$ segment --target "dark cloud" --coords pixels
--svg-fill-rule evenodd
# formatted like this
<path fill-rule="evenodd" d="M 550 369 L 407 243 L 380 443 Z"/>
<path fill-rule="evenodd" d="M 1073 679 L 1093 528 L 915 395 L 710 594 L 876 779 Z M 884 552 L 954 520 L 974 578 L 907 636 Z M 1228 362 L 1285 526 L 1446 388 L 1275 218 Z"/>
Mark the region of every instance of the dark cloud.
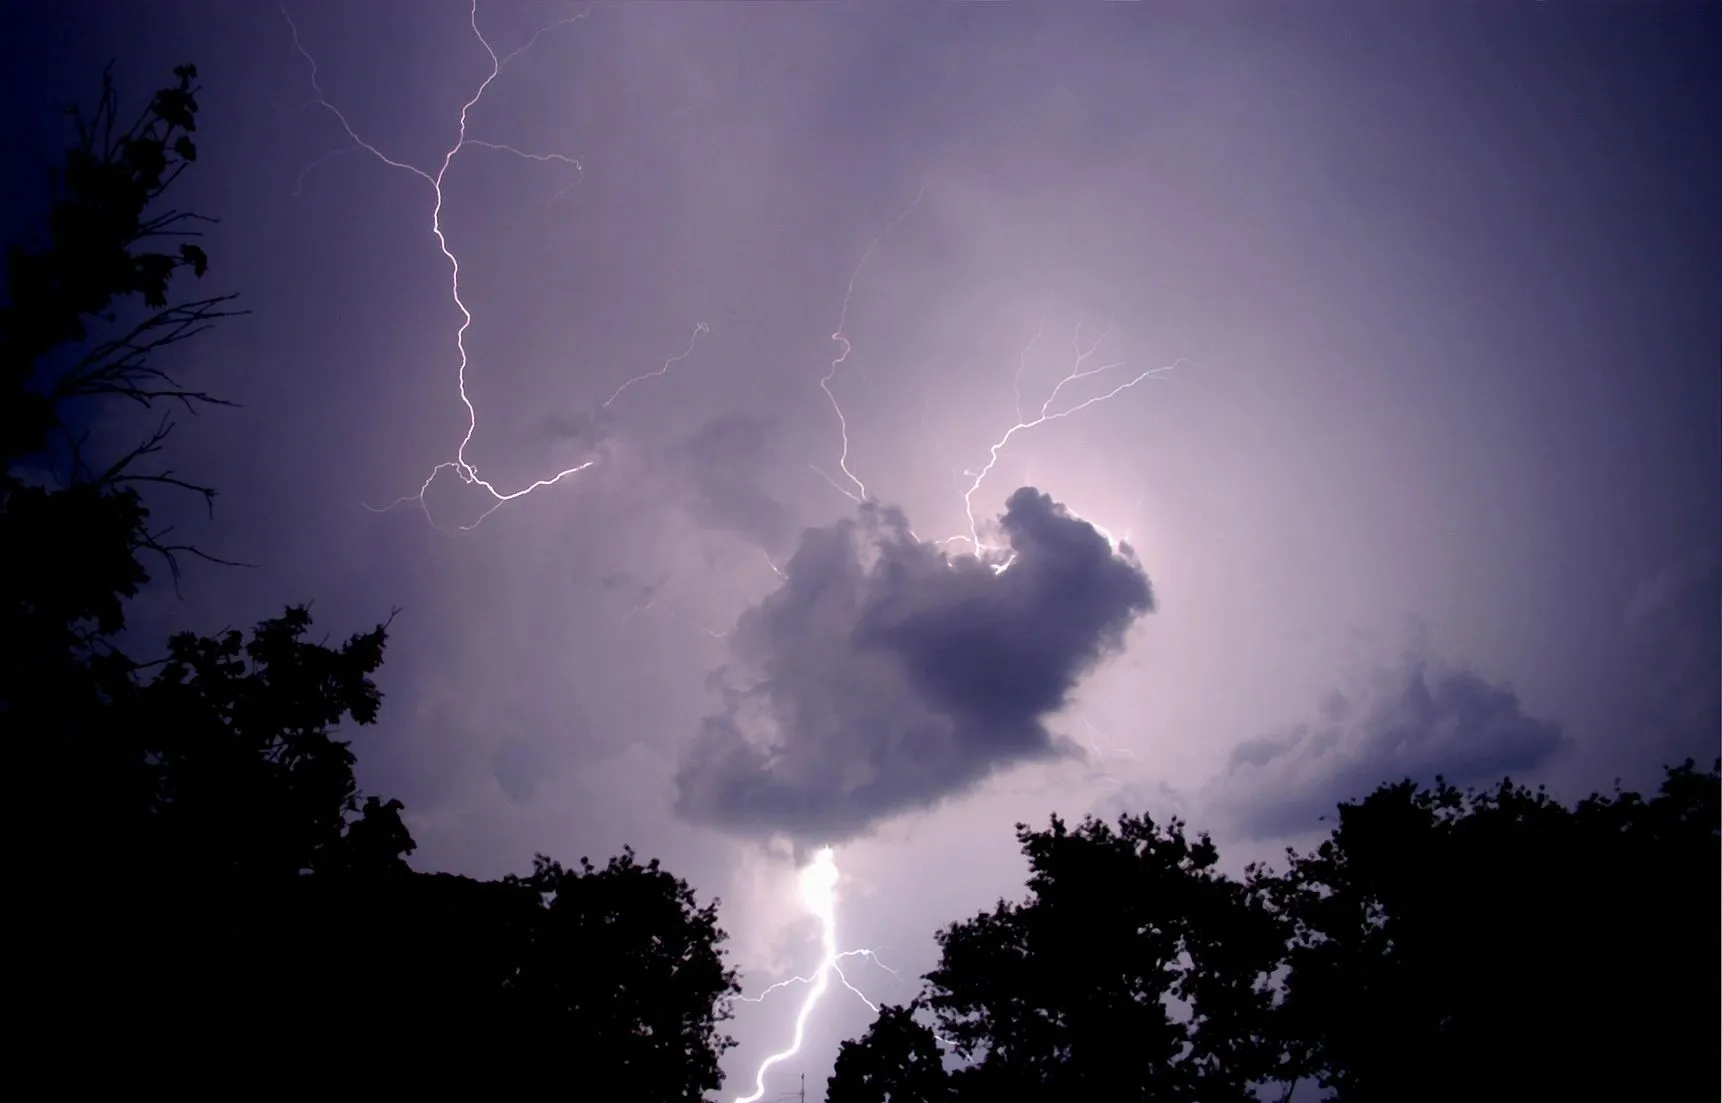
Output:
<path fill-rule="evenodd" d="M 778 553 L 791 546 L 795 526 L 788 510 L 762 487 L 768 472 L 781 468 L 776 459 L 776 434 L 774 424 L 749 413 L 729 413 L 705 423 L 681 449 L 679 457 L 693 489 L 692 511 L 696 519 L 709 527 L 729 529 L 769 553 Z"/>
<path fill-rule="evenodd" d="M 1149 580 L 1127 547 L 1117 554 L 1093 527 L 1030 487 L 1012 494 L 1000 524 L 1013 556 L 1006 568 L 915 540 L 901 511 L 868 506 L 859 517 L 803 533 L 782 587 L 742 615 L 730 640 L 735 661 L 720 677 L 725 707 L 707 718 L 679 765 L 677 811 L 686 818 L 760 836 L 781 833 L 810 844 L 841 841 L 896 813 L 961 793 L 1004 766 L 1081 751 L 1054 737 L 1043 721 L 1063 706 L 1071 689 L 1092 666 L 1121 647 L 1125 631 L 1154 605 Z"/>
<path fill-rule="evenodd" d="M 1313 828 L 1342 801 L 1362 797 L 1381 784 L 1409 778 L 1426 785 L 1439 775 L 1458 785 L 1486 784 L 1508 774 L 1523 774 L 1542 766 L 1565 743 L 1560 725 L 1526 715 L 1511 687 L 1489 681 L 1468 670 L 1439 665 L 1418 642 L 1396 667 L 1379 672 L 1368 688 L 1350 695 L 1332 694 L 1323 703 L 1320 721 L 1244 742 L 1234 749 L 1219 785 L 1218 801 L 1251 838 L 1292 836 Z"/>

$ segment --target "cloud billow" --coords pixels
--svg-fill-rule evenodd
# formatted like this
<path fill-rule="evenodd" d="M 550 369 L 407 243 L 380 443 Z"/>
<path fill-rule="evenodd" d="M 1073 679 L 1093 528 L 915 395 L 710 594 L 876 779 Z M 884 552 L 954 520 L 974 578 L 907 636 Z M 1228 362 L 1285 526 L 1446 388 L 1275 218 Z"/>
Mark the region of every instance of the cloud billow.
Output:
<path fill-rule="evenodd" d="M 1426 786 L 1439 776 L 1460 787 L 1491 784 L 1505 775 L 1536 771 L 1568 744 L 1559 724 L 1525 713 L 1519 695 L 1507 684 L 1490 681 L 1470 670 L 1437 662 L 1419 637 L 1394 666 L 1378 670 L 1362 693 L 1331 695 L 1324 704 L 1320 721 L 1244 742 L 1234 749 L 1225 774 L 1215 782 L 1219 805 L 1230 809 L 1239 829 L 1250 838 L 1288 837 L 1313 830 L 1343 801 L 1361 799 L 1379 785 L 1409 779 Z"/>
<path fill-rule="evenodd" d="M 810 845 L 844 841 L 898 812 L 932 806 L 1010 765 L 1055 757 L 1069 751 L 1045 726 L 1084 674 L 1123 645 L 1125 632 L 1155 604 L 1148 579 L 1128 547 L 1116 552 L 1098 531 L 1031 487 L 1013 493 L 999 524 L 1013 556 L 1008 569 L 916 540 L 900 510 L 870 505 L 857 517 L 804 532 L 781 587 L 742 615 L 730 640 L 735 661 L 720 674 L 723 708 L 708 716 L 679 764 L 677 812 L 688 820 L 756 836 L 783 834 Z"/>

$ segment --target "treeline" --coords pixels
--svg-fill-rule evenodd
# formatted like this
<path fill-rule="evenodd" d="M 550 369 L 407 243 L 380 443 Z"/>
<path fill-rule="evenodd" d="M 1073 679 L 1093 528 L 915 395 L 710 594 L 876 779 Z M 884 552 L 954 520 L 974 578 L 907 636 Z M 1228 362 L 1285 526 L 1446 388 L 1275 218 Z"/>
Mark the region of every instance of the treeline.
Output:
<path fill-rule="evenodd" d="M 184 66 L 135 118 L 123 115 L 111 84 L 77 124 L 42 235 L 9 251 L 0 325 L 0 507 L 0 722 L 14 756 L 7 873 L 14 888 L 13 1049 L 23 1073 L 57 1093 L 122 1085 L 188 1096 L 395 1093 L 455 1099 L 540 1087 L 570 1096 L 693 1102 L 716 1091 L 736 973 L 725 962 L 715 902 L 702 903 L 683 880 L 626 852 L 602 865 L 536 859 L 531 874 L 488 881 L 412 871 L 401 803 L 358 791 L 342 725 L 375 721 L 387 623 L 333 646 L 312 642 L 309 611 L 295 607 L 247 632 L 177 635 L 148 657 L 122 651 L 128 600 L 189 554 L 151 520 L 146 492 L 213 494 L 157 465 L 170 422 L 115 458 L 87 455 L 87 408 L 120 399 L 163 412 L 220 400 L 170 378 L 158 356 L 237 310 L 231 295 L 179 296 L 210 267 L 195 239 L 200 217 L 164 206 L 167 189 L 196 158 L 196 71 Z M 1314 1083 L 1343 1101 L 1472 1098 L 1716 1098 L 1719 1036 L 1718 774 L 1685 764 L 1648 801 L 1624 792 L 1567 807 L 1508 783 L 1487 794 L 1391 785 L 1342 810 L 1330 840 L 1285 865 L 1226 877 L 1210 840 L 1143 816 L 1018 832 L 1031 868 L 1028 896 L 940 932 L 941 961 L 912 1005 L 885 1009 L 864 1038 L 844 1045 L 828 1089 L 831 1101 L 1248 1100 Z"/>
<path fill-rule="evenodd" d="M 1330 837 L 1307 855 L 1287 850 L 1284 872 L 1253 865 L 1239 878 L 1221 874 L 1212 840 L 1141 815 L 1017 832 L 1030 868 L 1028 896 L 939 931 L 940 961 L 911 1005 L 885 1008 L 863 1039 L 844 1043 L 828 1088 L 829 1103 L 1111 1100 L 1219 1103 L 1291 1098 L 1360 1101 L 1716 1099 L 1722 1080 L 1722 859 L 1718 769 L 1699 773 L 1690 761 L 1668 771 L 1658 794 L 1593 796 L 1570 808 L 1508 781 L 1485 793 L 1392 784 L 1342 808 Z"/>

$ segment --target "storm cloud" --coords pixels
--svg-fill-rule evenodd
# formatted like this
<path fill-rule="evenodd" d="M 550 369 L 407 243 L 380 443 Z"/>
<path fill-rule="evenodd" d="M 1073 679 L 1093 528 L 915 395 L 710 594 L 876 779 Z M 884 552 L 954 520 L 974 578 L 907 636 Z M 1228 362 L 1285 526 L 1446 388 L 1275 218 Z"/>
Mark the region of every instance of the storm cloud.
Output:
<path fill-rule="evenodd" d="M 886 817 L 960 794 L 1006 766 L 1080 752 L 1063 744 L 1044 726 L 1088 669 L 1122 647 L 1126 630 L 1155 604 L 1148 578 L 1128 546 L 1116 551 L 1096 529 L 1031 487 L 1011 495 L 999 526 L 1010 551 L 1001 558 L 952 555 L 913 536 L 901 511 L 869 504 L 859 516 L 804 532 L 781 587 L 741 615 L 730 641 L 734 661 L 715 678 L 724 707 L 708 716 L 679 763 L 677 812 L 685 818 L 749 835 L 783 834 L 807 844 L 839 842 L 861 834 Z"/>
<path fill-rule="evenodd" d="M 1246 836 L 1256 839 L 1293 836 L 1314 828 L 1343 801 L 1359 799 L 1380 785 L 1408 778 L 1426 786 L 1440 776 L 1461 787 L 1498 781 L 1503 775 L 1530 773 L 1545 765 L 1566 742 L 1559 724 L 1526 714 L 1518 694 L 1508 685 L 1491 681 L 1470 670 L 1437 662 L 1419 639 L 1408 648 L 1398 664 L 1377 670 L 1362 688 L 1325 697 L 1317 720 L 1244 742 L 1233 749 L 1226 771 L 1216 782 L 1217 802 Z"/>

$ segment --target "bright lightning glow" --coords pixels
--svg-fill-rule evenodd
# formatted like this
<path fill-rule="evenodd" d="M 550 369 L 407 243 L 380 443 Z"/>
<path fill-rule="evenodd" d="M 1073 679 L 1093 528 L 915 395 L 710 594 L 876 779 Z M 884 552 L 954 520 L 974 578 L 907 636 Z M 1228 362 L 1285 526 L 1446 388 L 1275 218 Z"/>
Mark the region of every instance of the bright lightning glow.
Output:
<path fill-rule="evenodd" d="M 809 985 L 797 1014 L 790 1045 L 765 1058 L 756 1069 L 753 1092 L 749 1095 L 736 1097 L 734 1103 L 756 1103 L 764 1096 L 766 1076 L 773 1067 L 797 1055 L 804 1043 L 807 1023 L 813 1011 L 829 989 L 832 976 L 876 1015 L 881 1007 L 849 979 L 841 963 L 850 958 L 866 958 L 901 982 L 902 976 L 881 961 L 874 950 L 866 948 L 838 951 L 836 929 L 837 900 L 835 890 L 839 877 L 832 848 L 826 847 L 817 852 L 809 865 L 801 871 L 798 881 L 804 907 L 819 921 L 821 956 L 814 972 L 775 982 L 755 996 L 737 996 L 741 1002 L 760 1003 L 778 991 L 796 985 Z M 950 1048 L 955 1045 L 950 1039 L 934 1034 L 940 1044 Z"/>
<path fill-rule="evenodd" d="M 977 554 L 1004 550 L 981 542 L 972 500 L 996 464 L 1003 449 L 1018 434 L 1055 420 L 1066 418 L 1087 408 L 1110 400 L 1146 381 L 1165 376 L 1185 361 L 1142 370 L 1107 390 L 1065 407 L 1056 408 L 1061 393 L 1070 384 L 1124 367 L 1124 361 L 1113 361 L 1090 367 L 1088 363 L 1111 333 L 1109 329 L 1084 349 L 1082 335 L 1082 321 L 1079 317 L 1073 338 L 1074 359 L 1070 370 L 1054 387 L 1033 418 L 1024 417 L 1022 410 L 1021 379 L 1029 353 L 1045 331 L 1043 320 L 1019 356 L 1019 364 L 1013 383 L 1017 420 L 990 446 L 988 459 L 984 466 L 972 473 L 972 481 L 962 497 L 968 526 L 968 534 L 945 538 L 939 544 L 965 540 Z M 1117 541 L 1096 526 L 1116 552 Z M 996 568 L 1002 570 L 1009 565 L 1008 560 Z"/>
<path fill-rule="evenodd" d="M 1019 434 L 1115 398 L 1145 382 L 1165 376 L 1188 362 L 1180 358 L 1172 364 L 1140 370 L 1102 392 L 1062 406 L 1058 403 L 1066 388 L 1080 381 L 1100 376 L 1126 366 L 1122 359 L 1089 366 L 1110 333 L 1109 329 L 1085 347 L 1082 334 L 1083 320 L 1079 318 L 1072 339 L 1074 358 L 1068 373 L 1053 387 L 1033 417 L 1024 416 L 1022 382 L 1031 352 L 1045 332 L 1044 318 L 1021 351 L 1013 381 L 1016 421 L 990 445 L 986 462 L 981 468 L 962 472 L 970 481 L 961 494 L 968 532 L 932 541 L 939 546 L 965 541 L 975 555 L 989 561 L 995 573 L 1003 573 L 1014 560 L 1014 552 L 982 541 L 973 500 L 1009 443 Z M 913 201 L 873 240 L 852 271 L 842 299 L 837 327 L 830 338 L 841 347 L 818 384 L 837 417 L 839 432 L 839 469 L 853 489 L 848 488 L 816 466 L 812 469 L 841 494 L 860 505 L 872 501 L 867 487 L 849 466 L 851 446 L 847 419 L 831 384 L 855 347 L 846 332 L 849 311 L 861 272 L 886 239 L 920 204 L 928 186 L 923 182 Z M 1120 545 L 1111 533 L 1090 522 L 1116 552 Z"/>
<path fill-rule="evenodd" d="M 328 100 L 321 87 L 317 61 L 302 42 L 297 25 L 284 7 L 280 10 L 291 31 L 294 47 L 309 65 L 314 102 L 330 112 L 353 144 L 387 166 L 409 172 L 428 183 L 434 196 L 429 227 L 450 270 L 450 296 L 462 319 L 454 335 L 458 355 L 457 392 L 467 416 L 467 425 L 451 459 L 434 465 L 417 492 L 373 510 L 383 512 L 415 500 L 435 526 L 425 497 L 441 473 L 451 471 L 464 483 L 481 488 L 493 498 L 491 505 L 470 524 L 456 526 L 458 531 L 471 531 L 504 504 L 560 482 L 594 466 L 596 459 L 589 459 L 512 490 L 503 490 L 481 476 L 466 455 L 477 429 L 479 415 L 466 387 L 470 358 L 465 339 L 474 319 L 461 294 L 461 265 L 447 238 L 443 223 L 443 182 L 457 154 L 471 146 L 543 163 L 556 162 L 582 172 L 580 161 L 566 154 L 533 152 L 468 136 L 468 117 L 506 66 L 552 29 L 578 21 L 585 11 L 536 31 L 526 43 L 506 55 L 499 55 L 478 27 L 477 0 L 472 0 L 468 19 L 473 35 L 490 59 L 491 69 L 459 110 L 455 142 L 445 150 L 434 172 L 390 157 L 356 131 L 344 113 Z M 632 385 L 667 374 L 673 365 L 691 354 L 699 336 L 710 331 L 704 322 L 696 324 L 685 351 L 665 361 L 659 369 L 627 379 L 601 405 L 607 409 Z M 318 157 L 301 172 L 295 190 L 296 195 L 308 172 L 340 150 Z"/>
<path fill-rule="evenodd" d="M 828 989 L 833 975 L 877 1014 L 878 1006 L 844 976 L 840 962 L 846 958 L 864 956 L 879 961 L 873 951 L 864 949 L 838 952 L 836 933 L 836 887 L 839 877 L 832 849 L 823 847 L 799 875 L 799 886 L 804 906 L 818 921 L 820 929 L 821 958 L 813 973 L 778 982 L 754 997 L 741 997 L 749 1002 L 759 1002 L 775 991 L 796 984 L 810 985 L 796 1016 L 792 1038 L 788 1047 L 765 1058 L 756 1070 L 754 1089 L 750 1095 L 736 1097 L 735 1103 L 757 1103 L 765 1093 L 765 1080 L 770 1069 L 796 1055 L 804 1042 L 807 1021 Z"/>

